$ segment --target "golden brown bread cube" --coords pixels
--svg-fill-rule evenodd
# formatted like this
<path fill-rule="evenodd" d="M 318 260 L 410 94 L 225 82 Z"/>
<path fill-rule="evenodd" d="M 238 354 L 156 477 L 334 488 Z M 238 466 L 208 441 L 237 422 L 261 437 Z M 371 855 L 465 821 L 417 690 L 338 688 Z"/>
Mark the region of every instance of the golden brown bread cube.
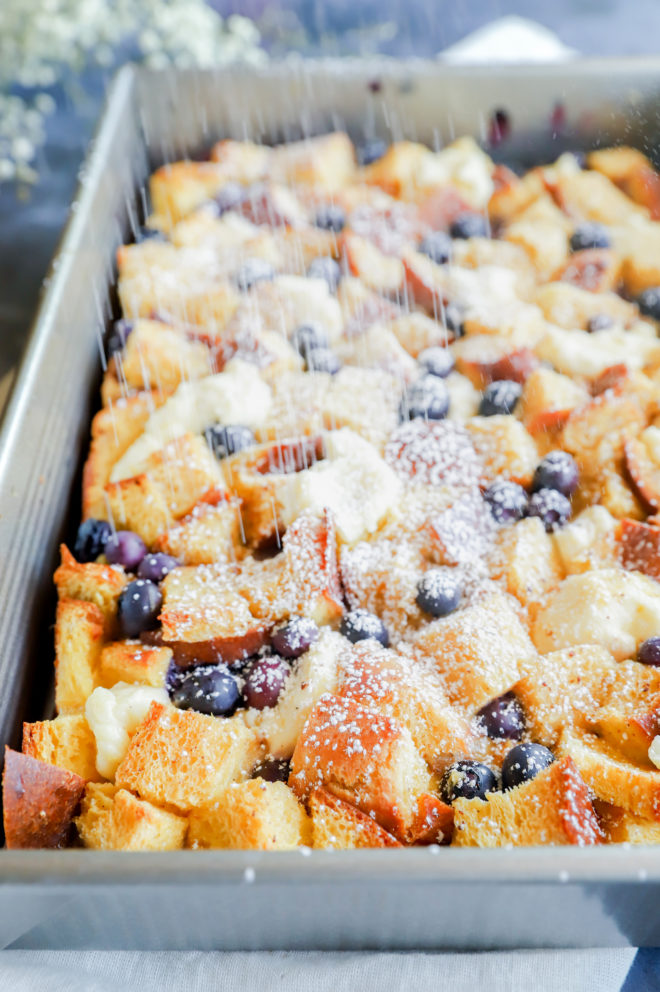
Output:
<path fill-rule="evenodd" d="M 216 848 L 270 850 L 289 850 L 311 842 L 311 825 L 308 815 L 289 787 L 281 782 L 266 782 L 261 777 L 243 782 L 231 784 L 213 804 L 191 810 L 188 821 L 187 847 L 196 848 Z"/>
<path fill-rule="evenodd" d="M 556 206 L 547 194 L 539 197 L 515 216 L 514 220 L 507 226 L 504 236 L 506 240 L 521 246 L 528 254 L 534 267 L 541 278 L 547 279 L 564 263 L 568 255 L 568 222 L 566 217 Z"/>
<path fill-rule="evenodd" d="M 362 170 L 362 178 L 368 184 L 378 185 L 393 196 L 399 197 L 405 193 L 414 191 L 421 163 L 433 154 L 422 144 L 406 141 L 399 141 L 390 145 L 385 155 Z"/>
<path fill-rule="evenodd" d="M 79 711 L 95 687 L 105 625 L 102 610 L 95 604 L 79 600 L 61 599 L 57 607 L 55 633 L 55 703 L 58 713 L 63 714 Z"/>
<path fill-rule="evenodd" d="M 65 545 L 60 545 L 61 563 L 54 575 L 54 579 L 60 599 L 79 600 L 96 604 L 103 614 L 106 630 L 111 630 L 116 616 L 117 608 L 117 601 L 122 590 L 129 580 L 122 568 L 93 562 L 89 563 L 78 563 Z"/>
<path fill-rule="evenodd" d="M 635 216 L 647 217 L 648 211 L 642 206 L 635 203 L 630 199 L 602 173 L 592 170 L 586 170 L 558 176 L 557 185 L 562 208 L 571 216 L 607 224 L 626 224 Z"/>
<path fill-rule="evenodd" d="M 244 548 L 240 502 L 236 499 L 223 497 L 217 503 L 203 502 L 196 504 L 188 514 L 178 520 L 156 538 L 153 544 L 154 551 L 161 551 L 176 557 L 185 565 L 211 564 L 217 561 L 231 561 L 241 556 Z"/>
<path fill-rule="evenodd" d="M 531 517 L 519 521 L 510 527 L 502 528 L 495 536 L 493 549 L 490 555 L 490 573 L 492 578 L 504 580 L 506 590 L 524 606 L 538 600 L 564 577 L 564 571 L 552 537 L 546 533 L 544 525 L 539 518 Z"/>
<path fill-rule="evenodd" d="M 509 689 L 520 678 L 525 666 L 533 666 L 536 655 L 535 649 L 512 604 L 516 601 L 502 593 L 493 592 L 445 618 L 432 621 L 417 634 L 411 643 L 415 654 L 432 662 L 441 679 L 450 700 L 454 703 L 476 709 Z"/>
<path fill-rule="evenodd" d="M 202 342 L 189 340 L 183 332 L 163 323 L 153 320 L 137 320 L 122 352 L 117 354 L 114 359 L 123 380 L 130 389 L 173 391 L 181 382 L 200 378 L 214 371 L 209 350 Z"/>
<path fill-rule="evenodd" d="M 6 746 L 2 785 L 3 789 L 3 817 L 6 847 L 10 849 L 31 848 L 60 848 L 66 846 L 70 836 L 72 821 L 85 787 L 85 780 L 74 773 L 13 750 Z"/>
<path fill-rule="evenodd" d="M 621 808 L 599 800 L 595 800 L 594 805 L 607 841 L 611 843 L 623 843 L 643 845 L 656 844 L 660 843 L 660 823 L 655 820 L 645 819 Z"/>
<path fill-rule="evenodd" d="M 319 849 L 342 849 L 379 848 L 402 847 L 401 843 L 393 836 L 381 827 L 369 816 L 350 803 L 343 801 L 325 788 L 321 787 L 314 790 L 309 797 L 308 805 L 312 826 L 312 847 Z"/>
<path fill-rule="evenodd" d="M 576 733 L 565 729 L 560 740 L 559 754 L 571 757 L 585 782 L 598 798 L 627 810 L 645 819 L 660 821 L 660 770 L 639 766 L 628 760 L 615 748 L 593 735 Z"/>
<path fill-rule="evenodd" d="M 376 820 L 385 829 L 402 840 L 415 819 L 417 796 L 429 790 L 431 777 L 422 758 L 416 750 L 409 732 L 392 718 L 375 713 L 351 701 L 328 695 L 321 698 L 310 715 L 297 742 L 291 762 L 290 786 L 298 796 L 305 797 L 318 786 L 324 786 L 340 798 L 353 804 Z"/>
<path fill-rule="evenodd" d="M 161 486 L 145 473 L 136 476 L 109 483 L 104 487 L 108 507 L 117 528 L 130 530 L 138 534 L 149 547 L 153 545 L 160 534 L 172 524 L 173 518 L 168 507 L 166 493 Z"/>
<path fill-rule="evenodd" d="M 277 181 L 287 184 L 299 183 L 304 185 L 317 186 L 328 192 L 339 190 L 353 179 L 355 171 L 355 160 L 352 142 L 344 132 L 336 131 L 327 134 L 277 146 L 270 151 L 269 175 Z"/>
<path fill-rule="evenodd" d="M 186 818 L 140 799 L 123 789 L 118 789 L 110 783 L 87 785 L 82 801 L 80 813 L 75 821 L 80 838 L 85 847 L 100 850 L 154 851 L 159 850 L 175 850 L 183 847 L 187 826 Z"/>
<path fill-rule="evenodd" d="M 95 782 L 102 779 L 96 768 L 96 739 L 83 714 L 60 715 L 55 719 L 23 724 L 23 753 L 46 763 L 54 765 L 74 773 L 87 781 Z"/>
<path fill-rule="evenodd" d="M 488 417 L 473 417 L 464 425 L 470 434 L 475 448 L 484 463 L 484 480 L 487 484 L 499 477 L 504 477 L 525 486 L 530 484 L 539 459 L 537 446 L 521 422 L 510 416 L 496 415 Z"/>
<path fill-rule="evenodd" d="M 578 328 L 586 328 L 590 318 L 602 314 L 611 318 L 614 322 L 627 326 L 634 320 L 637 315 L 635 305 L 623 299 L 614 292 L 600 292 L 595 294 L 587 289 L 565 282 L 552 281 L 539 287 L 534 296 L 534 301 L 541 309 L 547 320 L 561 327 L 569 329 Z"/>
<path fill-rule="evenodd" d="M 197 806 L 210 804 L 218 799 L 229 784 L 248 775 L 259 755 L 259 746 L 255 735 L 246 725 L 241 715 L 221 720 L 190 710 L 184 711 L 154 702 L 146 718 L 132 737 L 126 754 L 116 771 L 115 781 L 118 788 L 124 788 L 157 805 L 171 806 L 185 813 Z"/>
<path fill-rule="evenodd" d="M 372 640 L 367 640 L 344 652 L 340 659 L 340 670 L 337 693 L 339 697 L 393 718 L 408 729 L 415 745 L 430 767 L 434 768 L 445 754 L 469 753 L 474 741 L 474 735 L 466 718 L 457 708 L 452 707 L 439 681 L 430 670 L 424 671 L 421 665 L 382 647 Z"/>
<path fill-rule="evenodd" d="M 489 793 L 487 800 L 475 799 L 457 799 L 453 805 L 455 818 L 452 845 L 459 846 L 494 847 L 544 845 L 568 845 L 589 846 L 603 842 L 603 835 L 589 795 L 589 790 L 571 757 L 564 757 L 557 760 L 531 780 L 502 793 Z"/>
<path fill-rule="evenodd" d="M 165 679 L 172 657 L 172 651 L 168 647 L 148 646 L 139 641 L 121 641 L 105 644 L 102 648 L 97 668 L 97 684 L 106 688 L 112 688 L 117 682 L 136 683 L 161 688 L 165 685 Z"/>

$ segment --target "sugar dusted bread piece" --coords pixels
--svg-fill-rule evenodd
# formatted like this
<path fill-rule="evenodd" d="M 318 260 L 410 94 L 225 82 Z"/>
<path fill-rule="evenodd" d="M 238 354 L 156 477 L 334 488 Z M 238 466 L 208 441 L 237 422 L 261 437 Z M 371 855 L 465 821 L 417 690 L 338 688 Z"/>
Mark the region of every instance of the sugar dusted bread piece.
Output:
<path fill-rule="evenodd" d="M 565 730 L 560 741 L 560 753 L 572 759 L 589 787 L 599 799 L 620 807 L 648 820 L 660 821 L 660 771 L 639 766 L 629 761 L 610 745 L 593 735 L 576 733 Z"/>
<path fill-rule="evenodd" d="M 113 466 L 142 432 L 151 412 L 164 400 L 164 396 L 152 390 L 114 401 L 98 412 L 92 422 L 92 440 L 83 472 L 82 498 L 83 502 L 83 516 L 105 519 L 107 515 L 107 504 L 104 493 Z"/>
<path fill-rule="evenodd" d="M 627 326 L 633 322 L 637 315 L 634 304 L 624 300 L 614 292 L 593 292 L 565 281 L 551 281 L 539 287 L 535 292 L 534 301 L 539 306 L 547 320 L 560 327 L 568 329 L 580 328 L 586 329 L 590 318 L 603 314 L 611 318 L 616 324 Z"/>
<path fill-rule="evenodd" d="M 248 781 L 231 784 L 213 804 L 192 810 L 188 820 L 187 846 L 194 848 L 219 848 L 265 850 L 289 850 L 311 842 L 311 825 L 308 815 L 289 787 L 281 782 L 269 782 L 257 778 Z"/>
<path fill-rule="evenodd" d="M 71 830 L 71 824 L 85 787 L 85 780 L 75 773 L 41 761 L 6 747 L 3 777 L 3 816 L 6 846 L 10 849 L 23 848 L 60 848 L 66 846 Z"/>
<path fill-rule="evenodd" d="M 643 575 L 616 568 L 604 568 L 569 576 L 547 595 L 535 611 L 531 628 L 531 636 L 538 650 L 543 654 L 563 648 L 587 644 L 601 645 L 619 660 L 635 655 L 638 644 L 655 634 L 660 627 L 660 585 Z"/>
<path fill-rule="evenodd" d="M 104 616 L 97 604 L 78 600 L 63 599 L 58 602 L 55 630 L 55 702 L 58 713 L 64 714 L 79 711 L 95 686 L 96 675 L 104 636 Z"/>
<path fill-rule="evenodd" d="M 551 535 L 547 534 L 540 518 L 531 517 L 519 521 L 510 527 L 504 527 L 496 534 L 494 547 L 490 557 L 490 573 L 492 578 L 504 580 L 508 594 L 512 594 L 524 606 L 539 600 L 543 595 L 558 584 L 564 576 L 564 570 Z"/>
<path fill-rule="evenodd" d="M 525 486 L 530 484 L 539 458 L 537 449 L 533 439 L 526 430 L 522 423 L 510 416 L 498 415 L 489 417 L 473 417 L 464 425 L 471 436 L 474 447 L 484 466 L 484 476 L 487 484 L 497 478 L 504 477 Z"/>
<path fill-rule="evenodd" d="M 549 439 L 548 448 L 552 447 L 552 439 L 567 421 L 571 411 L 587 403 L 590 397 L 586 388 L 569 377 L 542 366 L 532 371 L 525 381 L 522 393 L 516 408 L 516 416 L 520 418 L 525 427 L 538 444 L 543 444 L 545 437 Z"/>
<path fill-rule="evenodd" d="M 292 663 L 292 669 L 275 706 L 260 711 L 248 710 L 246 714 L 246 722 L 253 728 L 259 739 L 265 743 L 268 753 L 278 758 L 290 759 L 297 741 L 312 710 L 323 695 L 336 692 L 338 660 L 347 645 L 343 637 L 330 629 L 322 628 L 318 639 L 308 650 Z"/>
<path fill-rule="evenodd" d="M 568 219 L 554 203 L 549 195 L 545 194 L 538 197 L 523 210 L 519 212 L 505 230 L 504 238 L 522 247 L 527 253 L 541 279 L 548 279 L 566 259 L 568 254 Z"/>
<path fill-rule="evenodd" d="M 75 822 L 81 841 L 85 847 L 100 850 L 150 851 L 161 850 L 175 850 L 183 847 L 188 822 L 184 817 L 139 799 L 124 789 L 118 789 L 110 783 L 87 785 L 82 801 L 80 813 Z"/>
<path fill-rule="evenodd" d="M 525 666 L 533 666 L 536 654 L 534 647 L 516 612 L 513 599 L 502 593 L 494 592 L 443 619 L 434 620 L 421 630 L 411 643 L 414 653 L 431 661 L 442 681 L 451 702 L 476 709 L 509 689 L 520 677 Z"/>
<path fill-rule="evenodd" d="M 474 743 L 474 736 L 466 717 L 456 708 L 452 707 L 438 679 L 430 668 L 424 671 L 423 666 L 411 659 L 381 647 L 374 640 L 367 640 L 345 650 L 340 659 L 340 670 L 337 694 L 342 698 L 395 719 L 409 731 L 415 745 L 430 767 L 436 767 L 444 755 L 469 752 Z"/>
<path fill-rule="evenodd" d="M 161 586 L 163 594 L 163 605 L 160 617 L 161 623 L 160 643 L 172 648 L 176 660 L 182 664 L 232 662 L 256 653 L 266 641 L 272 622 L 254 614 L 246 597 L 236 590 L 236 569 L 227 565 L 217 564 L 175 569 L 167 575 Z"/>
<path fill-rule="evenodd" d="M 182 381 L 199 378 L 213 371 L 210 351 L 202 342 L 189 340 L 182 331 L 154 320 L 137 320 L 126 342 L 124 351 L 115 357 L 122 379 L 130 389 L 173 391 Z"/>
<path fill-rule="evenodd" d="M 138 641 L 119 641 L 106 644 L 102 648 L 97 667 L 97 684 L 109 689 L 118 682 L 142 684 L 155 687 L 163 687 L 172 656 L 171 648 L 160 646 L 150 646 Z"/>
<path fill-rule="evenodd" d="M 544 845 L 568 845 L 589 846 L 603 842 L 602 832 L 591 801 L 588 788 L 571 758 L 566 756 L 556 761 L 532 780 L 503 793 L 489 793 L 487 800 L 473 799 L 457 799 L 453 805 L 455 818 L 452 844 L 456 846 L 491 847 Z"/>
<path fill-rule="evenodd" d="M 61 563 L 54 575 L 54 579 L 60 600 L 79 600 L 96 605 L 102 613 L 106 629 L 111 630 L 116 616 L 117 608 L 117 601 L 122 590 L 129 580 L 122 568 L 96 563 L 78 563 L 65 545 L 60 545 Z"/>
<path fill-rule="evenodd" d="M 298 183 L 319 188 L 328 192 L 340 190 L 354 178 L 355 170 L 355 160 L 353 146 L 347 134 L 337 131 L 328 134 L 278 146 L 270 151 L 269 174 L 279 181 L 288 184 Z"/>
<path fill-rule="evenodd" d="M 402 847 L 401 843 L 393 836 L 377 824 L 373 818 L 360 811 L 357 807 L 340 799 L 327 789 L 321 787 L 314 790 L 309 797 L 308 805 L 312 826 L 312 847 L 319 849 L 340 849 L 379 848 Z"/>
<path fill-rule="evenodd" d="M 573 217 L 579 217 L 609 225 L 629 223 L 634 216 L 645 217 L 648 211 L 642 206 L 635 203 L 608 179 L 606 175 L 592 169 L 559 176 L 557 184 L 563 208 Z"/>
<path fill-rule="evenodd" d="M 604 506 L 598 505 L 586 508 L 564 527 L 553 534 L 553 539 L 566 574 L 573 574 L 595 569 L 612 566 L 618 564 L 617 541 L 617 521 Z"/>
<path fill-rule="evenodd" d="M 55 719 L 23 724 L 23 737 L 22 750 L 25 755 L 69 771 L 88 781 L 96 782 L 102 779 L 96 768 L 96 739 L 83 713 L 60 715 Z"/>
<path fill-rule="evenodd" d="M 190 512 L 172 524 L 156 538 L 153 544 L 154 551 L 162 551 L 177 558 L 185 565 L 211 564 L 217 561 L 234 560 L 242 554 L 243 544 L 241 509 L 239 501 L 232 497 L 226 498 L 224 496 L 214 503 L 203 501 L 195 505 Z"/>
<path fill-rule="evenodd" d="M 417 796 L 429 790 L 431 777 L 422 758 L 416 750 L 409 732 L 393 719 L 376 713 L 348 700 L 326 694 L 321 698 L 310 715 L 297 742 L 292 758 L 289 785 L 302 798 L 321 785 L 371 816 L 385 829 L 402 839 L 415 819 Z"/>
<path fill-rule="evenodd" d="M 278 586 L 277 594 L 286 604 L 287 612 L 311 617 L 318 623 L 331 623 L 339 619 L 343 612 L 343 593 L 339 574 L 336 525 L 331 510 L 325 509 L 319 514 L 303 513 L 288 527 L 283 540 L 284 567 Z"/>
<path fill-rule="evenodd" d="M 594 803 L 607 843 L 623 843 L 641 845 L 655 845 L 660 843 L 660 822 L 639 817 L 629 811 L 597 799 Z"/>
<path fill-rule="evenodd" d="M 126 754 L 116 772 L 115 781 L 118 787 L 124 788 L 157 805 L 171 806 L 184 812 L 198 806 L 210 804 L 217 800 L 228 785 L 248 774 L 259 755 L 259 746 L 255 735 L 246 725 L 241 715 L 225 719 L 219 719 L 190 710 L 186 712 L 154 702 L 146 718 L 132 737 Z"/>

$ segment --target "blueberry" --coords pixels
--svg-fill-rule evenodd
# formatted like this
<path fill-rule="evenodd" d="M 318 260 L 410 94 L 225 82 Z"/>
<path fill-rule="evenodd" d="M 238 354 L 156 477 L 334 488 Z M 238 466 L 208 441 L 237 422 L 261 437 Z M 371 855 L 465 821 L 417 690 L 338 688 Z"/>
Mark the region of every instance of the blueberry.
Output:
<path fill-rule="evenodd" d="M 548 748 L 536 743 L 522 743 L 514 746 L 505 756 L 502 766 L 502 785 L 505 790 L 512 788 L 532 779 L 551 764 L 555 757 Z"/>
<path fill-rule="evenodd" d="M 588 222 L 580 225 L 576 227 L 570 239 L 570 248 L 572 252 L 576 252 L 589 249 L 605 248 L 609 248 L 611 243 L 608 231 L 602 224 Z"/>
<path fill-rule="evenodd" d="M 511 481 L 502 479 L 494 482 L 484 493 L 484 497 L 490 508 L 492 516 L 497 522 L 502 524 L 513 523 L 523 518 L 527 512 L 528 504 L 528 495 L 523 487 Z"/>
<path fill-rule="evenodd" d="M 104 547 L 104 554 L 110 564 L 118 564 L 129 570 L 135 570 L 147 553 L 147 548 L 145 543 L 139 535 L 131 531 L 122 530 L 110 535 Z"/>
<path fill-rule="evenodd" d="M 357 158 L 358 162 L 361 166 L 365 166 L 369 165 L 383 157 L 387 150 L 387 143 L 381 139 L 375 138 L 366 141 L 357 147 Z"/>
<path fill-rule="evenodd" d="M 137 577 L 143 579 L 158 583 L 170 572 L 182 563 L 176 558 L 163 552 L 157 552 L 155 553 L 146 554 L 140 563 L 137 570 Z"/>
<path fill-rule="evenodd" d="M 132 331 L 134 326 L 132 322 L 122 319 L 114 322 L 113 331 L 108 340 L 107 348 L 109 357 L 122 350 L 125 346 L 128 338 Z"/>
<path fill-rule="evenodd" d="M 108 521 L 91 518 L 86 520 L 79 526 L 73 549 L 73 554 L 77 561 L 82 563 L 94 561 L 104 550 L 105 545 L 112 533 L 112 529 Z"/>
<path fill-rule="evenodd" d="M 512 414 L 522 392 L 522 385 L 512 380 L 499 380 L 488 384 L 483 393 L 478 412 L 482 416 L 507 415 Z"/>
<path fill-rule="evenodd" d="M 637 301 L 640 311 L 644 316 L 648 316 L 655 320 L 660 321 L 660 286 L 646 289 L 639 296 Z"/>
<path fill-rule="evenodd" d="M 235 280 L 236 284 L 241 291 L 247 291 L 260 281 L 270 281 L 274 279 L 275 275 L 275 270 L 269 261 L 256 257 L 247 259 L 237 272 L 235 276 Z"/>
<path fill-rule="evenodd" d="M 307 270 L 307 276 L 310 278 L 317 278 L 324 279 L 327 283 L 332 293 L 336 290 L 341 278 L 341 270 L 339 264 L 333 259 L 329 257 L 319 257 L 312 260 Z"/>
<path fill-rule="evenodd" d="M 286 623 L 275 630 L 272 635 L 271 642 L 274 651 L 283 658 L 294 659 L 305 653 L 318 638 L 319 634 L 319 629 L 317 625 L 312 619 L 301 616 L 293 616 Z"/>
<path fill-rule="evenodd" d="M 440 785 L 441 796 L 446 803 L 451 804 L 458 798 L 473 799 L 473 798 L 486 799 L 486 793 L 497 790 L 497 778 L 495 774 L 489 767 L 474 760 L 464 759 L 455 762 L 447 767 L 442 777 Z"/>
<path fill-rule="evenodd" d="M 421 377 L 410 386 L 400 406 L 400 412 L 403 420 L 409 420 L 420 418 L 431 420 L 443 420 L 448 413 L 450 400 L 447 388 L 443 380 L 435 375 L 427 374 Z"/>
<path fill-rule="evenodd" d="M 445 378 L 453 371 L 455 363 L 453 356 L 447 348 L 443 347 L 432 347 L 426 349 L 419 354 L 417 360 L 426 373 L 441 378 Z"/>
<path fill-rule="evenodd" d="M 259 710 L 275 707 L 290 671 L 289 667 L 282 658 L 274 655 L 255 658 L 246 665 L 242 673 L 244 681 L 242 692 L 244 700 L 249 707 Z"/>
<path fill-rule="evenodd" d="M 353 643 L 372 638 L 378 641 L 385 647 L 389 647 L 389 635 L 387 629 L 379 617 L 362 608 L 358 608 L 344 613 L 340 625 L 340 633 Z"/>
<path fill-rule="evenodd" d="M 577 488 L 579 480 L 579 470 L 574 458 L 567 452 L 560 450 L 551 452 L 542 459 L 535 471 L 532 484 L 532 491 L 535 492 L 542 489 L 549 489 L 556 490 L 569 498 Z"/>
<path fill-rule="evenodd" d="M 138 636 L 142 631 L 154 629 L 157 625 L 162 603 L 162 595 L 157 585 L 148 580 L 136 579 L 125 586 L 119 597 L 117 615 L 119 623 L 123 636 L 129 638 Z"/>
<path fill-rule="evenodd" d="M 444 324 L 448 330 L 452 331 L 456 337 L 462 337 L 465 332 L 462 313 L 460 309 L 456 304 L 448 303 L 444 308 L 442 313 Z"/>
<path fill-rule="evenodd" d="M 238 182 L 230 181 L 223 186 L 214 196 L 213 201 L 216 206 L 219 217 L 226 212 L 234 210 L 242 205 L 247 196 L 246 188 Z"/>
<path fill-rule="evenodd" d="M 523 709 L 513 693 L 506 693 L 483 706 L 477 713 L 477 721 L 485 730 L 488 737 L 492 739 L 508 739 L 519 740 L 525 728 L 525 719 Z"/>
<path fill-rule="evenodd" d="M 339 233 L 344 227 L 346 223 L 346 216 L 343 208 L 335 204 L 324 204 L 316 213 L 314 220 L 315 226 L 323 230 Z"/>
<path fill-rule="evenodd" d="M 328 347 L 329 341 L 327 334 L 318 325 L 310 324 L 305 324 L 296 328 L 292 334 L 290 340 L 292 345 L 301 355 L 305 356 L 309 350 L 317 348 L 324 348 Z"/>
<path fill-rule="evenodd" d="M 614 322 L 610 316 L 604 313 L 599 313 L 590 317 L 587 323 L 587 331 L 590 333 L 594 333 L 611 328 Z"/>
<path fill-rule="evenodd" d="M 439 265 L 443 265 L 450 261 L 452 254 L 452 240 L 445 232 L 439 231 L 435 231 L 426 236 L 419 245 L 419 252 L 427 256 L 435 263 Z"/>
<path fill-rule="evenodd" d="M 337 373 L 342 367 L 341 362 L 334 352 L 328 348 L 313 348 L 308 351 L 306 355 L 306 366 L 308 371 L 324 372 L 333 375 Z"/>
<path fill-rule="evenodd" d="M 543 488 L 534 493 L 529 500 L 528 509 L 528 516 L 535 516 L 540 518 L 544 525 L 547 532 L 551 532 L 565 525 L 571 515 L 572 507 L 569 499 L 558 490 Z"/>
<path fill-rule="evenodd" d="M 642 664 L 654 667 L 660 667 L 660 636 L 654 636 L 641 643 L 637 652 L 637 661 Z"/>
<path fill-rule="evenodd" d="M 221 460 L 256 444 L 256 439 L 253 432 L 249 427 L 239 424 L 223 425 L 217 424 L 206 429 L 204 433 L 207 443 L 217 458 Z"/>
<path fill-rule="evenodd" d="M 271 756 L 267 756 L 257 762 L 252 771 L 252 778 L 260 778 L 268 782 L 283 782 L 287 784 L 290 771 L 290 764 L 288 760 L 276 758 Z"/>
<path fill-rule="evenodd" d="M 467 212 L 459 215 L 450 225 L 450 234 L 452 238 L 465 239 L 476 237 L 489 237 L 489 231 L 488 224 L 484 215 L 477 213 Z"/>
<path fill-rule="evenodd" d="M 172 703 L 180 709 L 191 710 L 214 716 L 229 716 L 236 708 L 240 700 L 240 690 L 236 680 L 224 665 L 209 665 L 197 666 L 184 673 L 171 695 Z"/>
<path fill-rule="evenodd" d="M 417 585 L 416 603 L 422 611 L 436 618 L 447 616 L 457 608 L 461 599 L 462 591 L 462 586 L 453 569 L 445 566 L 428 570 Z"/>

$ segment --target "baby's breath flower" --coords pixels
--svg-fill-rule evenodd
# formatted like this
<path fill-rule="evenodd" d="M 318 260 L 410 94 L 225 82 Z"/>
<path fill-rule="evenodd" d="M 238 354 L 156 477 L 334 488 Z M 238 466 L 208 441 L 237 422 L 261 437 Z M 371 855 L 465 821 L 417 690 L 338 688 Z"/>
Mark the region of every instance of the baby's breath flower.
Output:
<path fill-rule="evenodd" d="M 259 34 L 253 23 L 245 17 L 233 16 L 225 20 L 203 0 L 0 0 L 0 182 L 18 179 L 24 182 L 35 181 L 36 174 L 31 164 L 45 139 L 45 118 L 56 109 L 53 97 L 45 91 L 57 82 L 91 64 L 107 68 L 119 62 L 118 47 L 134 46 L 144 62 L 154 68 L 169 65 L 211 67 L 242 61 L 257 64 L 266 58 L 259 46 Z M 22 96 L 25 90 L 33 92 L 31 96 Z M 21 95 L 16 95 L 15 88 L 20 87 Z"/>

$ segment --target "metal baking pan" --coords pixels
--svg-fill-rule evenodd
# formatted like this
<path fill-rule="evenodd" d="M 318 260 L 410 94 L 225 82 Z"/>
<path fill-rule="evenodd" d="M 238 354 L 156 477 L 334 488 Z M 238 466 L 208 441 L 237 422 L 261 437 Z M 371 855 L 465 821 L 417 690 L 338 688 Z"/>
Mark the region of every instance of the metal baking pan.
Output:
<path fill-rule="evenodd" d="M 52 577 L 59 539 L 72 536 L 79 517 L 79 480 L 103 358 L 102 339 L 112 311 L 115 248 L 139 228 L 146 175 L 161 162 L 197 153 L 223 135 L 271 142 L 345 126 L 354 137 L 407 137 L 436 145 L 463 133 L 485 138 L 493 110 L 506 110 L 513 130 L 501 154 L 526 162 L 549 160 L 565 147 L 580 149 L 624 140 L 648 151 L 660 146 L 660 59 L 579 61 L 553 67 L 451 68 L 432 62 L 295 62 L 256 70 L 150 73 L 124 68 L 114 81 L 0 431 L 0 730 L 2 741 L 19 746 L 21 721 L 45 714 L 52 682 Z M 660 944 L 660 848 L 611 847 L 598 849 L 550 848 L 505 850 L 423 849 L 388 851 L 263 853 L 218 851 L 145 854 L 82 851 L 0 851 L 0 946 L 142 948 L 470 948 Z"/>

